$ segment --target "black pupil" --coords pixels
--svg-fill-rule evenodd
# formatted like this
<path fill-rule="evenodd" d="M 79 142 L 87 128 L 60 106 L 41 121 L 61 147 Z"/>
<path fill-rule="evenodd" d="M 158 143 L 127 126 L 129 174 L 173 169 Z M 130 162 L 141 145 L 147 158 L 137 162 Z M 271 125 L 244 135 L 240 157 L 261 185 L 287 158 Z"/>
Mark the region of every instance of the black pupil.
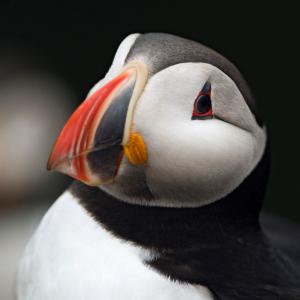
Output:
<path fill-rule="evenodd" d="M 198 99 L 196 106 L 197 112 L 201 114 L 206 113 L 211 109 L 211 100 L 209 95 L 201 95 Z"/>

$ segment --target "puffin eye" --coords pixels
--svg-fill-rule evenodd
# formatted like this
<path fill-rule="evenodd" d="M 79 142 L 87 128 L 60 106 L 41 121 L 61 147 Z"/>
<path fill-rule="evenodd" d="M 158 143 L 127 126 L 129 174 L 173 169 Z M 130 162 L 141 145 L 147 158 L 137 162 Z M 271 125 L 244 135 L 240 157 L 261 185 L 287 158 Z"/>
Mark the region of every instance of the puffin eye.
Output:
<path fill-rule="evenodd" d="M 211 84 L 207 81 L 198 95 L 195 100 L 194 105 L 192 116 L 192 120 L 199 119 L 211 119 L 213 116 L 211 98 Z"/>

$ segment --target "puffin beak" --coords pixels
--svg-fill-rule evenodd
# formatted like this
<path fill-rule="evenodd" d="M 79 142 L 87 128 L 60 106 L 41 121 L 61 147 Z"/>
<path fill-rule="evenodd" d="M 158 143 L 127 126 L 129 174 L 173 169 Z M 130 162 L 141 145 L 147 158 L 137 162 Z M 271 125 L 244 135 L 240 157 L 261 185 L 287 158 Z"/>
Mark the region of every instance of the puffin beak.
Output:
<path fill-rule="evenodd" d="M 120 74 L 90 95 L 86 99 L 71 116 L 60 133 L 50 155 L 47 166 L 48 170 L 55 170 L 66 174 L 89 185 L 96 186 L 105 183 L 113 181 L 116 175 L 124 153 L 130 162 L 134 164 L 144 163 L 147 159 L 146 147 L 141 135 L 136 132 L 131 132 L 133 114 L 136 103 L 140 96 L 146 83 L 148 72 L 145 63 L 135 61 L 128 64 Z"/>

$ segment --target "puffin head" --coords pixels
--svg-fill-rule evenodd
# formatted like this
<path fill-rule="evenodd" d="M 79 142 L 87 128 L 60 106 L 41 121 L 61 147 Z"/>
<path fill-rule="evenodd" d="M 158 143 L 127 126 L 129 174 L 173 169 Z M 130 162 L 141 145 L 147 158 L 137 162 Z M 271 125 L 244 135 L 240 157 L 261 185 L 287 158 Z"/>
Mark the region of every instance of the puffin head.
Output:
<path fill-rule="evenodd" d="M 156 33 L 130 35 L 120 44 L 111 67 L 106 76 L 93 87 L 86 99 L 72 115 L 60 134 L 54 146 L 48 162 L 48 168 L 60 171 L 91 186 L 96 186 L 118 199 L 126 202 L 146 205 L 178 207 L 193 207 L 211 203 L 224 197 L 232 192 L 249 176 L 263 156 L 266 144 L 266 134 L 257 114 L 254 101 L 247 84 L 235 66 L 218 53 L 198 43 L 168 34 Z"/>

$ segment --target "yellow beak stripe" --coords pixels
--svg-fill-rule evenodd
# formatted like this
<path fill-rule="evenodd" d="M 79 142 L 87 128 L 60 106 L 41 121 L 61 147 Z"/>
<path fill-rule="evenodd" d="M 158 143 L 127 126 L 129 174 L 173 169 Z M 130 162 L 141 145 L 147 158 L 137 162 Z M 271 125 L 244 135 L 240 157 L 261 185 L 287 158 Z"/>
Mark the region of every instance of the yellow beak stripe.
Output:
<path fill-rule="evenodd" d="M 147 151 L 145 143 L 142 137 L 139 133 L 135 132 L 132 132 L 130 136 L 129 140 L 125 146 L 124 147 L 124 152 L 127 158 L 132 164 L 137 165 L 145 163 L 147 160 Z"/>

